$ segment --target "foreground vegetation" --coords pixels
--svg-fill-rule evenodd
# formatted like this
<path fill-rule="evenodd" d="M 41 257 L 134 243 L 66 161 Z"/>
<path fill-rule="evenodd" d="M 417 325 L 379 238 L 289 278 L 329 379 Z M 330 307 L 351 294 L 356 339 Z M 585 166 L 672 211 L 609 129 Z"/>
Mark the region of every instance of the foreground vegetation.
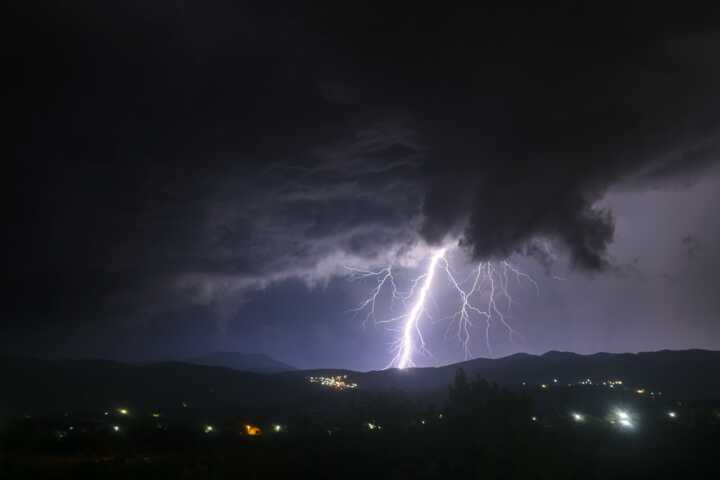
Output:
<path fill-rule="evenodd" d="M 647 411 L 640 423 L 622 425 L 600 415 L 552 413 L 538 416 L 536 403 L 529 395 L 505 390 L 479 379 L 469 381 L 461 370 L 450 388 L 445 402 L 437 406 L 417 404 L 398 393 L 367 397 L 347 395 L 344 408 L 325 413 L 309 406 L 306 412 L 276 424 L 262 418 L 252 436 L 248 418 L 209 419 L 205 417 L 167 418 L 156 413 L 147 418 L 132 418 L 130 412 L 112 412 L 106 422 L 78 422 L 70 427 L 59 419 L 16 419 L 2 428 L 1 478 L 154 478 L 518 478 L 558 479 L 567 478 L 709 478 L 720 473 L 716 457 L 720 441 L 720 419 L 712 408 L 685 409 L 680 417 L 651 416 Z"/>

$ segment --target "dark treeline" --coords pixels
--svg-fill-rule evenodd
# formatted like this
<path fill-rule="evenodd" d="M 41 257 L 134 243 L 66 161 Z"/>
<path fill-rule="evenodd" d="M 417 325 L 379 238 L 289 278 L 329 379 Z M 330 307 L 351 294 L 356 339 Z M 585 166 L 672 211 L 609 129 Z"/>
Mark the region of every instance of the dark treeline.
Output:
<path fill-rule="evenodd" d="M 184 417 L 167 415 L 99 418 L 22 418 L 6 420 L 2 426 L 1 478 L 200 478 L 532 478 L 542 479 L 585 478 L 709 478 L 720 473 L 716 457 L 720 441 L 720 420 L 713 409 L 697 410 L 692 418 L 650 418 L 649 414 L 633 429 L 623 429 L 599 416 L 586 415 L 580 422 L 567 415 L 538 415 L 536 403 L 529 394 L 505 389 L 459 370 L 442 404 L 419 403 L 398 391 L 367 395 L 356 392 L 326 392 L 333 397 L 332 408 L 324 411 L 322 401 L 277 422 L 270 418 L 213 418 L 208 412 L 188 412 Z M 259 425 L 261 435 L 247 436 L 246 425 Z"/>

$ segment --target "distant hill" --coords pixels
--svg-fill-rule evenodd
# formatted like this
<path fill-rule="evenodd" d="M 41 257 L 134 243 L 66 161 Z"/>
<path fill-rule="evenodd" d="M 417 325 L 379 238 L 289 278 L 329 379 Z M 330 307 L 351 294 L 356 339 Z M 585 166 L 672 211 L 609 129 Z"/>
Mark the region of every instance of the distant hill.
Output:
<path fill-rule="evenodd" d="M 377 371 L 356 375 L 357 381 L 367 388 L 380 389 L 391 389 L 400 388 L 407 391 L 424 391 L 445 387 L 453 378 L 459 367 L 464 369 L 468 376 L 478 376 L 508 387 L 532 386 L 544 383 L 552 384 L 556 378 L 559 384 L 566 385 L 588 378 L 595 382 L 620 379 L 629 385 L 660 391 L 680 399 L 709 398 L 720 399 L 720 351 L 692 350 L 676 351 L 664 350 L 655 352 L 634 353 L 598 353 L 590 355 L 551 351 L 542 355 L 533 355 L 521 353 L 497 359 L 486 359 L 482 358 L 440 367 Z"/>
<path fill-rule="evenodd" d="M 327 411 L 340 405 L 348 396 L 308 382 L 305 377 L 316 375 L 348 375 L 348 380 L 358 384 L 358 388 L 346 393 L 352 396 L 387 391 L 401 392 L 418 401 L 443 402 L 448 386 L 460 367 L 471 377 L 478 376 L 510 388 L 537 388 L 538 384 L 561 385 L 573 384 L 590 377 L 594 382 L 619 379 L 631 387 L 663 392 L 663 398 L 681 400 L 720 401 L 720 351 L 688 350 L 626 354 L 599 353 L 592 355 L 556 352 L 539 355 L 518 354 L 498 359 L 477 359 L 441 367 L 361 372 L 333 369 L 299 371 L 267 357 L 235 354 L 205 357 L 193 361 L 223 364 L 223 368 L 176 362 L 135 365 L 103 360 L 47 360 L 0 356 L 0 378 L 4 379 L 0 403 L 0 418 L 4 412 L 32 412 L 95 411 L 126 406 L 136 409 L 189 410 L 222 413 L 273 415 L 282 412 Z M 250 373 L 247 368 L 273 369 L 284 373 Z M 241 359 L 241 363 L 229 363 L 229 359 Z"/>
<path fill-rule="evenodd" d="M 219 351 L 185 360 L 185 362 L 190 364 L 230 368 L 236 370 L 258 373 L 276 373 L 296 370 L 295 368 L 263 354 L 248 354 L 236 352 L 225 352 Z"/>
<path fill-rule="evenodd" d="M 218 367 L 203 366 L 177 362 L 167 362 L 139 365 L 103 360 L 50 360 L 0 356 L 0 375 L 4 384 L 0 398 L 0 418 L 6 413 L 55 414 L 65 412 L 79 413 L 105 411 L 123 407 L 133 411 L 194 412 L 203 411 L 221 414 L 259 414 L 293 408 L 301 408 L 302 402 L 313 401 L 307 396 L 317 394 L 302 377 L 290 379 L 273 374 L 260 374 Z"/>

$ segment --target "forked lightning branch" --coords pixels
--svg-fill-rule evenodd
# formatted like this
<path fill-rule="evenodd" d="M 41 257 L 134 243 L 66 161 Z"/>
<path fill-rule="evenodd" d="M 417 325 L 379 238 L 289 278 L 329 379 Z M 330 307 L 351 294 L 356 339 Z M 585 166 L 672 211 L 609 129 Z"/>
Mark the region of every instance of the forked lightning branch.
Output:
<path fill-rule="evenodd" d="M 366 321 L 397 326 L 398 338 L 394 341 L 392 350 L 393 358 L 388 366 L 402 369 L 414 366 L 416 355 L 428 352 L 427 345 L 423 336 L 423 321 L 428 318 L 427 303 L 434 285 L 443 280 L 448 282 L 458 297 L 458 309 L 448 317 L 448 328 L 454 328 L 467 360 L 473 356 L 471 349 L 473 331 L 479 322 L 483 328 L 486 352 L 492 357 L 491 328 L 495 322 L 503 327 L 512 342 L 517 334 L 509 322 L 507 317 L 512 308 L 513 299 L 510 293 L 511 283 L 527 282 L 539 293 L 538 285 L 532 277 L 520 270 L 507 260 L 495 262 L 481 262 L 476 265 L 472 274 L 467 281 L 459 281 L 449 263 L 448 256 L 451 250 L 447 247 L 441 247 L 433 251 L 422 274 L 413 279 L 405 291 L 398 287 L 392 265 L 378 270 L 366 270 L 347 267 L 353 279 L 373 279 L 375 284 L 367 298 L 352 311 L 364 313 Z M 380 295 L 388 290 L 393 301 L 401 301 L 404 313 L 398 316 L 378 320 L 376 309 Z"/>

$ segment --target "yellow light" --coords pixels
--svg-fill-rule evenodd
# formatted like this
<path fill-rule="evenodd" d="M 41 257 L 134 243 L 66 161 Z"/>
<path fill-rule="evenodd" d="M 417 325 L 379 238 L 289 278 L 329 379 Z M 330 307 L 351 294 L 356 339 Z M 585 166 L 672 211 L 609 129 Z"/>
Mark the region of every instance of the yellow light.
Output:
<path fill-rule="evenodd" d="M 640 388 L 642 389 L 637 389 L 636 392 L 638 394 L 643 394 L 645 393 L 645 389 L 644 389 Z"/>
<path fill-rule="evenodd" d="M 152 413 L 152 417 L 155 418 L 159 418 L 160 416 L 160 414 L 156 412 L 154 413 Z"/>
<path fill-rule="evenodd" d="M 128 415 L 129 413 L 130 412 L 126 409 L 124 408 L 120 408 L 116 410 L 118 411 L 117 412 L 122 415 Z"/>
<path fill-rule="evenodd" d="M 214 431 L 214 427 L 211 425 L 205 425 L 203 431 L 204 429 L 204 433 L 207 434 L 211 433 Z"/>
<path fill-rule="evenodd" d="M 258 436 L 262 433 L 260 428 L 256 426 L 251 425 L 247 424 L 249 425 L 245 425 L 245 430 L 247 435 L 250 436 Z"/>

